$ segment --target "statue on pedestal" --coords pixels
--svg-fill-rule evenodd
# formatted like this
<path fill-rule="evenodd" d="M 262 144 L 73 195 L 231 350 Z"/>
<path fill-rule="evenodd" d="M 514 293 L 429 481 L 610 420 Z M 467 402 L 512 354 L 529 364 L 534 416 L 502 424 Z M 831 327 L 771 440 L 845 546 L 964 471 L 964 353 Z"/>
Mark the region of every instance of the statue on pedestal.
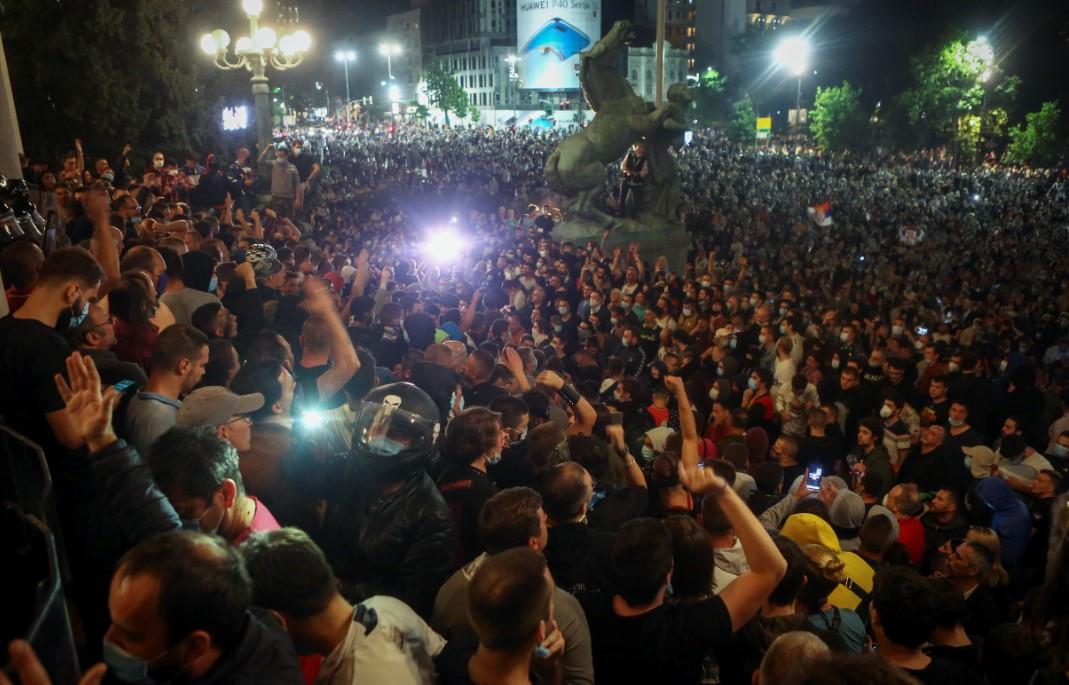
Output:
<path fill-rule="evenodd" d="M 675 84 L 669 90 L 667 103 L 655 108 L 636 95 L 627 78 L 617 70 L 619 51 L 627 46 L 634 37 L 630 22 L 620 21 L 581 58 L 580 81 L 583 93 L 596 116 L 587 127 L 563 140 L 546 161 L 545 176 L 551 189 L 565 197 L 564 207 L 573 233 L 582 225 L 587 229 L 611 227 L 632 230 L 655 228 L 657 224 L 676 223 L 675 211 L 679 201 L 678 171 L 668 147 L 681 145 L 686 118 L 685 113 L 690 97 L 685 84 Z M 650 170 L 638 191 L 638 220 L 613 217 L 594 203 L 605 186 L 607 165 L 618 162 L 633 144 L 644 140 Z"/>

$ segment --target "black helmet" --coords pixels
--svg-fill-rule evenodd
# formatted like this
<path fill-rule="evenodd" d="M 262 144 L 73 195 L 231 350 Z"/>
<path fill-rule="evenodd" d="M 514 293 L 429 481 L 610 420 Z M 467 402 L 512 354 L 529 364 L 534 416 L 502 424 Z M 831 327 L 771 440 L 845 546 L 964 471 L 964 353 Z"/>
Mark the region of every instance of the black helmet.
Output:
<path fill-rule="evenodd" d="M 383 482 L 393 482 L 407 478 L 423 467 L 433 450 L 440 431 L 440 415 L 437 405 L 424 391 L 411 383 L 397 382 L 376 388 L 367 394 L 356 411 L 351 449 L 353 454 L 374 475 Z"/>

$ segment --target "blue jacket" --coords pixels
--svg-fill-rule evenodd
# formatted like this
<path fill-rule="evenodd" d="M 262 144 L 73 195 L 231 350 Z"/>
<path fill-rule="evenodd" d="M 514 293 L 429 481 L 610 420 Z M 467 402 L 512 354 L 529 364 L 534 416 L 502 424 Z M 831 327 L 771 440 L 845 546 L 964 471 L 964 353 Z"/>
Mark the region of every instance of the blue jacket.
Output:
<path fill-rule="evenodd" d="M 1000 538 L 1002 550 L 1002 564 L 1008 568 L 1012 568 L 1023 554 L 1031 534 L 1032 524 L 1027 507 L 1012 491 L 1010 487 L 1003 479 L 996 477 L 988 477 L 981 480 L 976 487 L 976 493 L 980 498 L 993 512 L 991 526 Z"/>

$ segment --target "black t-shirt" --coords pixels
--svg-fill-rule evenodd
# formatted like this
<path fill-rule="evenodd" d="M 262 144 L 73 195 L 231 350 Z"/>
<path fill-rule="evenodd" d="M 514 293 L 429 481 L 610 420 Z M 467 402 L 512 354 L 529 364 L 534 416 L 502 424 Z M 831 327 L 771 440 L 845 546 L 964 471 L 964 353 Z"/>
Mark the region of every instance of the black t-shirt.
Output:
<path fill-rule="evenodd" d="M 604 593 L 581 594 L 578 598 L 584 609 L 589 623 L 596 683 L 626 683 L 691 684 L 698 683 L 702 676 L 702 663 L 706 656 L 728 642 L 732 632 L 730 616 L 724 603 L 718 596 L 688 604 L 664 604 L 639 616 L 621 617 L 615 614 L 612 607 L 612 596 Z"/>
<path fill-rule="evenodd" d="M 438 488 L 454 517 L 454 521 L 459 532 L 460 544 L 458 558 L 459 564 L 465 564 L 477 557 L 483 550 L 478 531 L 478 516 L 483 504 L 496 493 L 497 489 L 487 475 L 469 465 L 460 466 L 450 465 L 437 479 Z"/>
<path fill-rule="evenodd" d="M 52 328 L 38 321 L 7 316 L 0 321 L 0 415 L 11 428 L 42 447 L 51 467 L 55 469 L 55 456 L 63 451 L 55 437 L 45 415 L 62 409 L 66 406 L 55 385 L 54 376 L 58 372 L 66 376 L 65 362 L 71 351 L 61 335 Z"/>
<path fill-rule="evenodd" d="M 300 155 L 293 156 L 290 161 L 297 169 L 300 181 L 305 183 L 312 172 L 313 165 L 315 161 L 311 155 L 302 152 Z"/>
<path fill-rule="evenodd" d="M 299 364 L 294 367 L 294 378 L 302 393 L 302 405 L 301 409 L 305 410 L 315 408 L 322 410 L 328 410 L 338 408 L 347 401 L 343 390 L 338 392 L 330 399 L 320 399 L 317 385 L 319 377 L 332 367 L 328 364 L 311 367 L 304 367 Z"/>
<path fill-rule="evenodd" d="M 915 678 L 924 685 L 946 685 L 947 683 L 964 682 L 974 674 L 961 663 L 942 659 L 938 657 L 932 657 L 931 662 L 923 669 L 918 670 L 902 668 L 902 670 Z"/>

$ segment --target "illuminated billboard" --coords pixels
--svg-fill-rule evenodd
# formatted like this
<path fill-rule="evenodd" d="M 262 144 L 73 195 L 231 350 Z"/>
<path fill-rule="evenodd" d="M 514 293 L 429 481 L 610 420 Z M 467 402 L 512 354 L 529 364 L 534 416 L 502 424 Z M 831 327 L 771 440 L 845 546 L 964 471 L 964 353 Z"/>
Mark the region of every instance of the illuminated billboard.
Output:
<path fill-rule="evenodd" d="M 575 90 L 579 88 L 578 68 L 581 52 L 589 49 L 601 36 L 601 0 L 517 0 L 517 45 L 521 82 L 521 88 L 547 91 L 562 90 Z"/>

